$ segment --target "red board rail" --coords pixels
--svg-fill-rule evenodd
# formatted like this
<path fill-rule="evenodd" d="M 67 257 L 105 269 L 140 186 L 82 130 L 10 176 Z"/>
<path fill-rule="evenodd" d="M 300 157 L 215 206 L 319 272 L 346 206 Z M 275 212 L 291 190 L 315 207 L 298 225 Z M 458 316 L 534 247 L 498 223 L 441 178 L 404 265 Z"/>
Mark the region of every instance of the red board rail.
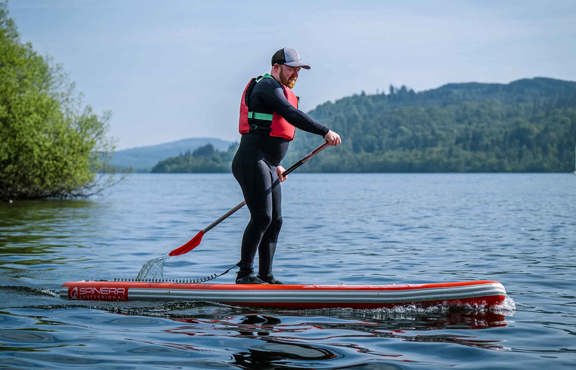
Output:
<path fill-rule="evenodd" d="M 347 308 L 373 308 L 412 305 L 423 307 L 436 305 L 461 306 L 468 305 L 495 306 L 503 303 L 507 295 L 505 288 L 500 282 L 492 280 L 478 280 L 474 281 L 417 284 L 363 285 L 315 285 L 293 284 L 277 285 L 265 284 L 259 285 L 225 284 L 193 284 L 167 281 L 161 282 L 121 281 L 77 281 L 64 283 L 60 294 L 72 300 L 113 301 L 131 301 L 150 300 L 173 301 L 200 301 L 222 303 L 237 306 L 297 309 L 332 308 L 338 307 Z"/>

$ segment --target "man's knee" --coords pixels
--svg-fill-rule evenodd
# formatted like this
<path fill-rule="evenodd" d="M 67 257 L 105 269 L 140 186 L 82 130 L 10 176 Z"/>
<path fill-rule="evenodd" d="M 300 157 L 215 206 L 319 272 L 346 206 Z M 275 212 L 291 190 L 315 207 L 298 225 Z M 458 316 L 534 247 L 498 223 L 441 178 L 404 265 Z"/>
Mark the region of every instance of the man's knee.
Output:
<path fill-rule="evenodd" d="M 271 214 L 265 211 L 256 211 L 258 212 L 253 212 L 251 216 L 253 224 L 259 229 L 263 231 L 267 230 L 271 225 L 273 221 L 272 216 Z"/>
<path fill-rule="evenodd" d="M 284 219 L 280 216 L 272 219 L 269 227 L 278 230 L 280 230 L 282 226 L 283 220 Z"/>

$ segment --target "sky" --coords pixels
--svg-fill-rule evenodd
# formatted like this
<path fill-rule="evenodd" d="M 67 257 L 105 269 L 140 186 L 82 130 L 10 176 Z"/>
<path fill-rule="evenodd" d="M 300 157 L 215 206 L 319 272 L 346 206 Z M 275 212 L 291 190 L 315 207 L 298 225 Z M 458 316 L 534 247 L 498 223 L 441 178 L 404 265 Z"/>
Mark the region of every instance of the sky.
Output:
<path fill-rule="evenodd" d="M 113 138 L 117 149 L 153 145 L 186 138 L 209 137 L 238 141 L 237 126 L 240 96 L 249 79 L 270 71 L 271 54 L 283 47 L 295 47 L 312 69 L 301 73 L 294 91 L 300 96 L 301 110 L 308 111 L 320 104 L 355 94 L 387 92 L 390 86 L 406 86 L 417 91 L 433 89 L 448 83 L 466 82 L 507 83 L 521 78 L 546 77 L 576 81 L 576 0 L 476 0 L 387 0 L 292 0 L 287 2 L 220 0 L 9 0 L 8 7 L 23 42 L 30 42 L 36 51 L 62 67 L 83 97 L 83 102 L 100 114 L 110 112 L 108 135 Z"/>

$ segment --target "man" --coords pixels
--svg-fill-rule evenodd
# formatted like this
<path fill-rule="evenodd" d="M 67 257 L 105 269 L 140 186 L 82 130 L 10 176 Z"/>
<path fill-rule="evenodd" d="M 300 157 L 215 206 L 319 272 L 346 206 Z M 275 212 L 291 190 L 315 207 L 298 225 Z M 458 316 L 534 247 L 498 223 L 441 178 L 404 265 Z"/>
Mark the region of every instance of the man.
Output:
<path fill-rule="evenodd" d="M 295 127 L 322 136 L 329 145 L 338 145 L 342 142 L 340 136 L 314 120 L 297 108 L 298 98 L 292 91 L 301 69 L 310 69 L 309 65 L 303 63 L 297 51 L 291 48 L 282 48 L 273 55 L 271 73 L 251 80 L 246 87 L 242 96 L 240 109 L 239 130 L 242 135 L 240 145 L 233 160 L 232 169 L 234 176 L 241 186 L 245 200 L 250 212 L 250 220 L 245 230 L 242 241 L 240 268 L 236 280 L 237 284 L 282 284 L 272 275 L 272 263 L 282 222 L 281 199 L 281 182 L 286 179 L 282 175 L 285 170 L 280 164 L 286 153 L 290 142 L 294 137 Z M 253 264 L 256 251 L 259 255 L 259 273 L 256 277 L 253 272 Z"/>

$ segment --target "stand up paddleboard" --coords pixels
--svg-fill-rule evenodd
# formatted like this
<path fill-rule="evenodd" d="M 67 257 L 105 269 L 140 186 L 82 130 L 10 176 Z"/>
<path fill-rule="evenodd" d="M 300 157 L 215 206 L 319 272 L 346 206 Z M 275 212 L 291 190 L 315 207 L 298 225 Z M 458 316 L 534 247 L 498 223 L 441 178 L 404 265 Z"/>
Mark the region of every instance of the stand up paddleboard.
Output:
<path fill-rule="evenodd" d="M 393 285 L 308 285 L 296 284 L 287 285 L 200 284 L 164 281 L 158 282 L 126 281 L 80 281 L 63 283 L 61 295 L 73 300 L 120 301 L 153 300 L 164 301 L 174 301 L 178 300 L 214 302 L 237 306 L 271 308 L 299 309 L 334 308 L 374 308 L 410 305 L 425 307 L 436 305 L 458 306 L 475 305 L 490 307 L 502 304 L 506 297 L 506 291 L 503 285 L 497 281 L 489 280 L 478 281 Z"/>

